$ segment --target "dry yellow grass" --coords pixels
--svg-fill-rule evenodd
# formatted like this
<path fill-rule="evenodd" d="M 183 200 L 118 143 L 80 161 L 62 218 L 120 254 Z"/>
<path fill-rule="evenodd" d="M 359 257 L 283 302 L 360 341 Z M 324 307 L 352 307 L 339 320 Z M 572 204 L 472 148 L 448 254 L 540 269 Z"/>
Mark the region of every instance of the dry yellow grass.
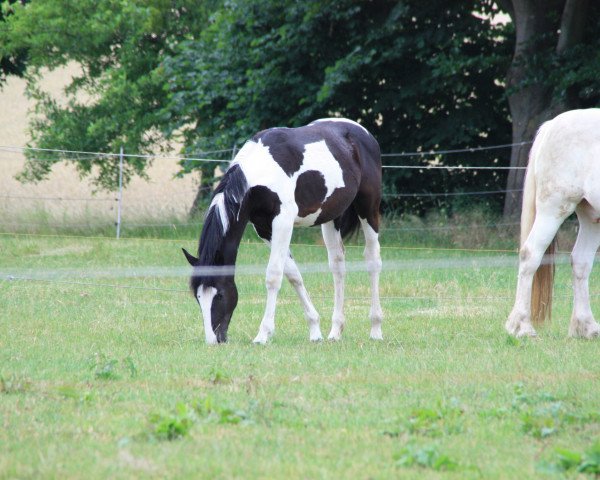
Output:
<path fill-rule="evenodd" d="M 32 200 L 33 197 L 43 198 L 114 199 L 116 194 L 101 192 L 94 193 L 95 188 L 86 180 L 80 179 L 73 166 L 65 164 L 57 164 L 48 179 L 38 184 L 22 184 L 14 178 L 23 169 L 24 159 L 22 154 L 0 150 L 0 222 L 15 222 L 28 212 L 47 212 L 55 222 L 71 222 L 83 219 L 114 220 L 116 216 L 116 201 L 81 201 Z M 148 171 L 148 180 L 134 179 L 123 192 L 123 222 L 167 218 L 184 218 L 194 198 L 199 179 L 198 175 L 188 175 L 182 179 L 172 178 L 179 168 L 175 159 L 156 159 Z M 0 91 L 0 146 L 24 147 L 28 141 L 28 115 L 34 103 L 25 96 L 25 81 L 12 76 Z M 63 88 L 77 69 L 76 64 L 47 73 L 43 80 L 42 87 L 60 101 L 63 96 Z"/>

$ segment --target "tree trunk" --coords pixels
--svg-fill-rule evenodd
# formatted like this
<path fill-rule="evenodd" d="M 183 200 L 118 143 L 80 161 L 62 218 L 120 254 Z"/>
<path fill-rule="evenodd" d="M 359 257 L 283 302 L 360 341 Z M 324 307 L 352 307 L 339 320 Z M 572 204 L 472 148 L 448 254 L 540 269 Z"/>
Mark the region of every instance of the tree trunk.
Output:
<path fill-rule="evenodd" d="M 532 85 L 525 87 L 519 87 L 527 77 L 528 60 L 532 57 L 541 46 L 539 40 L 545 34 L 550 33 L 552 25 L 548 19 L 547 10 L 549 6 L 544 9 L 544 1 L 532 0 L 512 0 L 513 18 L 516 31 L 516 43 L 512 62 L 507 75 L 507 88 L 513 92 L 509 94 L 508 100 L 512 119 L 512 141 L 516 144 L 532 140 L 539 125 L 545 119 L 545 111 L 550 101 L 552 92 L 546 87 L 542 85 Z M 505 199 L 504 212 L 504 217 L 513 217 L 519 214 L 521 208 L 522 192 L 508 192 Z M 510 167 L 526 167 L 530 148 L 530 144 L 512 146 Z M 523 188 L 525 169 L 512 169 L 509 173 L 507 183 L 507 190 L 519 190 Z"/>
<path fill-rule="evenodd" d="M 513 0 L 509 5 L 509 1 L 499 2 L 510 13 L 516 29 L 516 42 L 514 55 L 507 77 L 507 88 L 513 93 L 509 93 L 509 106 L 513 123 L 512 136 L 514 144 L 532 141 L 538 128 L 543 122 L 568 109 L 577 108 L 577 98 L 565 91 L 560 102 L 554 100 L 558 97 L 550 87 L 542 85 L 521 86 L 528 75 L 528 60 L 549 46 L 547 42 L 556 42 L 556 52 L 560 55 L 581 41 L 584 24 L 587 16 L 588 0 Z M 509 192 L 505 198 L 504 217 L 515 217 L 521 212 L 522 192 Z M 512 149 L 510 167 L 526 167 L 531 144 L 515 145 Z M 507 190 L 519 190 L 523 188 L 525 169 L 513 169 L 508 173 Z M 557 38 L 556 32 L 559 27 L 551 18 L 560 18 L 560 30 Z"/>

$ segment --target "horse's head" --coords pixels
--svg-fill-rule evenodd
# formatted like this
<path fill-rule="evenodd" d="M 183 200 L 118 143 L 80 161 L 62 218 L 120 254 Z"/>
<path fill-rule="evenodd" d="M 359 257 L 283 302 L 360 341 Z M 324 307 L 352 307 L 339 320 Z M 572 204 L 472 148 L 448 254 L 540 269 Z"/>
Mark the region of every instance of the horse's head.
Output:
<path fill-rule="evenodd" d="M 211 344 L 227 342 L 227 332 L 232 315 L 238 301 L 238 294 L 233 275 L 227 272 L 223 275 L 208 275 L 195 271 L 191 278 L 190 285 L 193 293 L 200 306 L 203 318 L 206 342 Z M 201 268 L 199 260 L 183 249 L 186 258 L 193 268 Z"/>

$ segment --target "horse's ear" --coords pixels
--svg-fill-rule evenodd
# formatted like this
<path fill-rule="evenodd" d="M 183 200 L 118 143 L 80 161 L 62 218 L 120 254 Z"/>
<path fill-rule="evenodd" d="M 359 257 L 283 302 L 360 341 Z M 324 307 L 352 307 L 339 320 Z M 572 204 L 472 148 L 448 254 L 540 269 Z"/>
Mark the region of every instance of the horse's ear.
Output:
<path fill-rule="evenodd" d="M 190 254 L 185 248 L 182 248 L 182 250 L 188 262 L 191 266 L 197 266 L 199 263 L 199 259 Z"/>

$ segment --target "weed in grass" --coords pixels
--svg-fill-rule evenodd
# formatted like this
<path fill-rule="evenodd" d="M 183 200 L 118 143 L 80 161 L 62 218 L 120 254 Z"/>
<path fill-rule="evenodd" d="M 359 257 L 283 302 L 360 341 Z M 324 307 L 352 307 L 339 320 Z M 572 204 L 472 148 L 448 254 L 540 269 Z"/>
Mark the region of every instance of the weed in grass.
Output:
<path fill-rule="evenodd" d="M 23 377 L 19 376 L 15 374 L 11 374 L 10 376 L 6 377 L 0 375 L 0 393 L 11 394 L 23 393 L 27 391 L 31 388 L 31 381 Z"/>
<path fill-rule="evenodd" d="M 196 421 L 195 411 L 185 404 L 180 402 L 176 406 L 174 412 L 170 413 L 155 413 L 151 414 L 149 419 L 151 427 L 151 433 L 152 437 L 161 440 L 174 440 L 186 436 Z"/>
<path fill-rule="evenodd" d="M 223 384 L 231 382 L 231 377 L 226 373 L 219 369 L 213 367 L 210 371 L 208 375 L 208 380 L 213 384 Z"/>
<path fill-rule="evenodd" d="M 536 467 L 537 471 L 542 473 L 557 474 L 568 472 L 575 472 L 592 475 L 600 477 L 600 441 L 598 441 L 583 454 L 578 452 L 563 448 L 557 448 L 554 453 L 554 459 L 550 461 L 541 461 Z"/>
<path fill-rule="evenodd" d="M 514 385 L 514 394 L 512 404 L 513 409 L 519 410 L 521 408 L 525 405 L 536 405 L 540 403 L 547 402 L 554 402 L 558 400 L 555 396 L 546 392 L 543 392 L 531 394 L 526 392 L 524 384 L 520 382 Z"/>
<path fill-rule="evenodd" d="M 597 421 L 599 415 L 595 413 L 586 413 L 574 414 L 568 411 L 567 407 L 564 401 L 560 401 L 554 396 L 546 392 L 531 394 L 526 393 L 523 384 L 517 384 L 515 387 L 515 393 L 512 404 L 513 410 L 519 412 L 521 424 L 521 430 L 537 439 L 545 438 L 556 433 L 561 429 L 569 425 L 582 425 L 588 423 Z"/>
<path fill-rule="evenodd" d="M 137 374 L 137 369 L 131 357 L 130 356 L 126 357 L 120 361 L 113 358 L 109 358 L 105 355 L 101 353 L 96 353 L 90 362 L 90 368 L 94 373 L 94 378 L 101 380 L 116 380 L 120 379 L 122 375 L 119 371 L 124 370 L 129 374 L 130 378 L 134 378 Z"/>
<path fill-rule="evenodd" d="M 531 409 L 526 411 L 521 414 L 521 427 L 523 432 L 532 436 L 538 439 L 544 438 L 556 433 L 560 426 L 562 413 L 560 402 L 551 406 L 535 410 Z"/>
<path fill-rule="evenodd" d="M 137 369 L 134 363 L 132 358 L 129 356 L 123 359 L 122 362 L 123 365 L 128 372 L 130 376 L 130 378 L 133 378 L 137 376 Z"/>
<path fill-rule="evenodd" d="M 174 440 L 186 436 L 195 424 L 201 422 L 234 425 L 251 422 L 250 415 L 246 411 L 233 409 L 228 407 L 219 407 L 215 406 L 211 396 L 199 401 L 193 402 L 191 406 L 182 402 L 178 402 L 173 412 L 169 413 L 152 413 L 149 418 L 150 428 L 150 437 L 159 440 Z"/>
<path fill-rule="evenodd" d="M 246 412 L 242 410 L 237 410 L 227 407 L 217 407 L 210 396 L 201 401 L 194 402 L 193 407 L 198 417 L 208 422 L 215 422 L 221 424 L 233 424 L 246 423 L 250 422 L 250 415 Z"/>
<path fill-rule="evenodd" d="M 92 392 L 88 391 L 80 391 L 73 386 L 69 385 L 63 385 L 57 388 L 57 393 L 64 398 L 72 399 L 80 403 L 85 404 L 90 404 L 93 400 L 93 396 Z"/>
<path fill-rule="evenodd" d="M 432 445 L 421 447 L 412 445 L 408 445 L 393 457 L 398 467 L 412 467 L 414 466 L 431 469 L 438 471 L 449 471 L 456 470 L 459 466 L 458 462 L 454 461 L 448 456 L 439 452 L 438 448 Z"/>
<path fill-rule="evenodd" d="M 512 347 L 524 348 L 530 344 L 530 339 L 527 337 L 516 338 L 516 337 L 510 335 L 506 335 L 506 345 Z"/>
<path fill-rule="evenodd" d="M 433 408 L 418 408 L 413 410 L 408 417 L 402 423 L 400 430 L 410 434 L 434 437 L 459 433 L 462 431 L 462 423 L 461 418 L 464 412 L 457 399 L 453 398 L 448 402 L 438 402 L 437 406 Z M 388 432 L 383 434 L 393 437 L 398 437 L 401 432 Z"/>

